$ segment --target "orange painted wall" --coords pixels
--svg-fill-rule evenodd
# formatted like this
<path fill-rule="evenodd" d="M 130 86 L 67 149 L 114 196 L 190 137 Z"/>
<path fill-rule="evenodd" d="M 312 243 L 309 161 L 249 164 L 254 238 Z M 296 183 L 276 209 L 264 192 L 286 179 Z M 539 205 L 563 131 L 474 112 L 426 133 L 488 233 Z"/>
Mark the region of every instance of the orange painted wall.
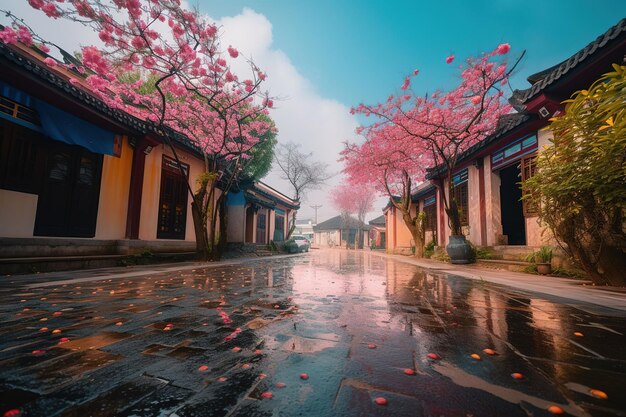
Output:
<path fill-rule="evenodd" d="M 412 245 L 412 235 L 402 219 L 402 214 L 394 206 L 386 212 L 386 225 L 388 233 L 387 240 L 387 252 L 393 252 L 399 248 L 410 248 Z M 415 208 L 413 206 L 412 211 L 414 212 Z"/>

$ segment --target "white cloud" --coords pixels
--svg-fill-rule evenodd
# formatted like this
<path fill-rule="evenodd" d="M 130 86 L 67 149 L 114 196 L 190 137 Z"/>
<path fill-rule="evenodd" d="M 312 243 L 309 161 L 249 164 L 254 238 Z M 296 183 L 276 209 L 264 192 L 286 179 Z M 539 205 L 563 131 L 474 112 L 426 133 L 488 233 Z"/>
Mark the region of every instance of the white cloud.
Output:
<path fill-rule="evenodd" d="M 349 107 L 333 99 L 320 96 L 313 85 L 298 70 L 285 53 L 273 45 L 272 24 L 265 16 L 247 8 L 238 15 L 221 19 L 224 44 L 236 46 L 245 56 L 251 59 L 268 74 L 267 85 L 272 95 L 284 98 L 276 103 L 276 108 L 271 114 L 279 130 L 279 142 L 291 141 L 302 145 L 304 151 L 313 153 L 313 158 L 329 164 L 329 171 L 335 173 L 341 171 L 341 165 L 337 162 L 342 146 L 342 142 L 353 137 L 358 121 L 349 114 Z M 313 217 L 314 211 L 308 206 L 315 204 L 324 206 L 318 211 L 318 220 L 324 220 L 336 214 L 327 192 L 340 180 L 340 175 L 336 175 L 324 189 L 312 191 L 302 205 L 299 217 Z M 287 194 L 291 192 L 288 183 L 280 178 L 279 172 L 276 168 L 264 181 Z"/>
<path fill-rule="evenodd" d="M 246 7 L 239 15 L 221 18 L 218 22 L 222 27 L 223 46 L 233 45 L 246 57 L 252 59 L 268 76 L 266 84 L 272 95 L 282 99 L 274 103 L 276 108 L 271 114 L 279 130 L 279 142 L 290 141 L 301 144 L 304 151 L 313 153 L 313 158 L 329 164 L 329 172 L 339 173 L 341 165 L 337 162 L 343 141 L 354 138 L 354 131 L 358 123 L 356 119 L 349 114 L 349 107 L 331 98 L 322 97 L 308 79 L 303 76 L 285 53 L 273 45 L 272 23 L 262 14 Z M 33 9 L 24 1 L 13 3 L 10 9 L 17 15 L 23 18 L 38 34 L 71 52 L 79 49 L 80 45 L 100 44 L 98 37 L 92 30 L 81 25 L 65 21 L 52 21 L 41 12 Z M 341 180 L 340 173 L 323 189 L 312 191 L 302 205 L 299 217 L 313 217 L 313 211 L 309 206 L 313 204 L 324 205 L 318 212 L 318 219 L 322 221 L 336 214 L 329 195 L 330 188 Z M 280 178 L 279 171 L 275 170 L 263 180 L 286 194 L 291 194 L 289 184 Z M 233 62 L 235 70 L 245 71 L 244 59 L 238 59 Z M 376 211 L 369 216 L 377 216 L 380 212 Z"/>

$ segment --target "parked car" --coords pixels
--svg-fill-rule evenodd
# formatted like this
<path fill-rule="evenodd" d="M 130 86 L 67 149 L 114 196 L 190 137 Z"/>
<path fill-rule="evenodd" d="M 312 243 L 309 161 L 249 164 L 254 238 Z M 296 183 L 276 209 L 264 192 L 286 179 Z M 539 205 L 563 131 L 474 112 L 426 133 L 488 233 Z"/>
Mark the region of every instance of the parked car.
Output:
<path fill-rule="evenodd" d="M 293 235 L 290 239 L 285 242 L 285 246 L 286 250 L 290 253 L 304 252 L 308 252 L 310 248 L 310 241 L 306 237 L 299 235 Z"/>

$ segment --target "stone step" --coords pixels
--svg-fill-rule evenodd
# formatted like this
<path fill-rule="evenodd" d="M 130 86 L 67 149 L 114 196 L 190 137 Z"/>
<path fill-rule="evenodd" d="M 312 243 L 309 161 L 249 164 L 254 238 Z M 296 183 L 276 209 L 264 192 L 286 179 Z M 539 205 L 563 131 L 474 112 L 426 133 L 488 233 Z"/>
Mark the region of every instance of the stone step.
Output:
<path fill-rule="evenodd" d="M 495 259 L 478 259 L 476 262 L 477 265 L 484 266 L 490 268 L 507 270 L 515 272 L 520 272 L 533 265 L 533 263 L 529 262 L 521 261 L 517 260 Z"/>
<path fill-rule="evenodd" d="M 485 247 L 492 255 L 492 259 L 498 259 L 516 261 L 523 261 L 527 255 L 539 249 L 538 247 L 526 246 L 518 246 L 508 245 L 506 246 L 501 246 Z"/>
<path fill-rule="evenodd" d="M 0 275 L 43 272 L 63 271 L 68 270 L 102 268 L 107 267 L 120 266 L 125 259 L 129 261 L 125 264 L 132 264 L 134 259 L 141 259 L 141 256 L 115 255 L 106 254 L 102 255 L 55 256 L 0 258 Z M 175 252 L 173 253 L 157 253 L 145 258 L 150 263 L 156 263 L 166 261 L 190 260 L 195 256 L 195 252 Z"/>

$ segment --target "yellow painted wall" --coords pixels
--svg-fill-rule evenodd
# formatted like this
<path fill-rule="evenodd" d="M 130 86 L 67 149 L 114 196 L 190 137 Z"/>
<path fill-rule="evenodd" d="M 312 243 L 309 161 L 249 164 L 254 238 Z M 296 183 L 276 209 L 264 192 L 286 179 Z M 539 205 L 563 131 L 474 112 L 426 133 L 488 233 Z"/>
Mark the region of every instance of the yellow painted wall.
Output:
<path fill-rule="evenodd" d="M 465 237 L 475 244 L 480 244 L 480 235 L 481 231 L 480 224 L 480 202 L 479 185 L 480 185 L 478 168 L 474 166 L 468 166 L 468 218 L 469 226 L 464 227 Z"/>
<path fill-rule="evenodd" d="M 139 239 L 144 240 L 156 240 L 161 178 L 161 171 L 162 157 L 164 154 L 172 158 L 174 157 L 168 146 L 164 145 L 154 146 L 152 151 L 146 156 L 142 197 L 140 224 Z M 189 178 L 192 185 L 192 189 L 196 189 L 196 180 L 204 170 L 204 164 L 200 159 L 187 152 L 177 149 L 177 153 L 182 162 L 190 165 L 189 174 Z M 195 241 L 195 234 L 193 226 L 193 221 L 191 213 L 191 204 L 192 198 L 188 195 L 188 203 L 186 220 L 185 241 Z"/>
<path fill-rule="evenodd" d="M 34 226 L 35 222 L 38 199 L 38 195 L 18 192 L 2 189 L 0 189 L 0 237 L 33 237 Z"/>
<path fill-rule="evenodd" d="M 128 142 L 128 137 L 123 137 L 121 157 L 120 158 L 104 154 L 100 191 L 95 239 L 123 239 L 125 238 L 129 191 L 133 154 L 134 150 L 130 146 Z"/>

